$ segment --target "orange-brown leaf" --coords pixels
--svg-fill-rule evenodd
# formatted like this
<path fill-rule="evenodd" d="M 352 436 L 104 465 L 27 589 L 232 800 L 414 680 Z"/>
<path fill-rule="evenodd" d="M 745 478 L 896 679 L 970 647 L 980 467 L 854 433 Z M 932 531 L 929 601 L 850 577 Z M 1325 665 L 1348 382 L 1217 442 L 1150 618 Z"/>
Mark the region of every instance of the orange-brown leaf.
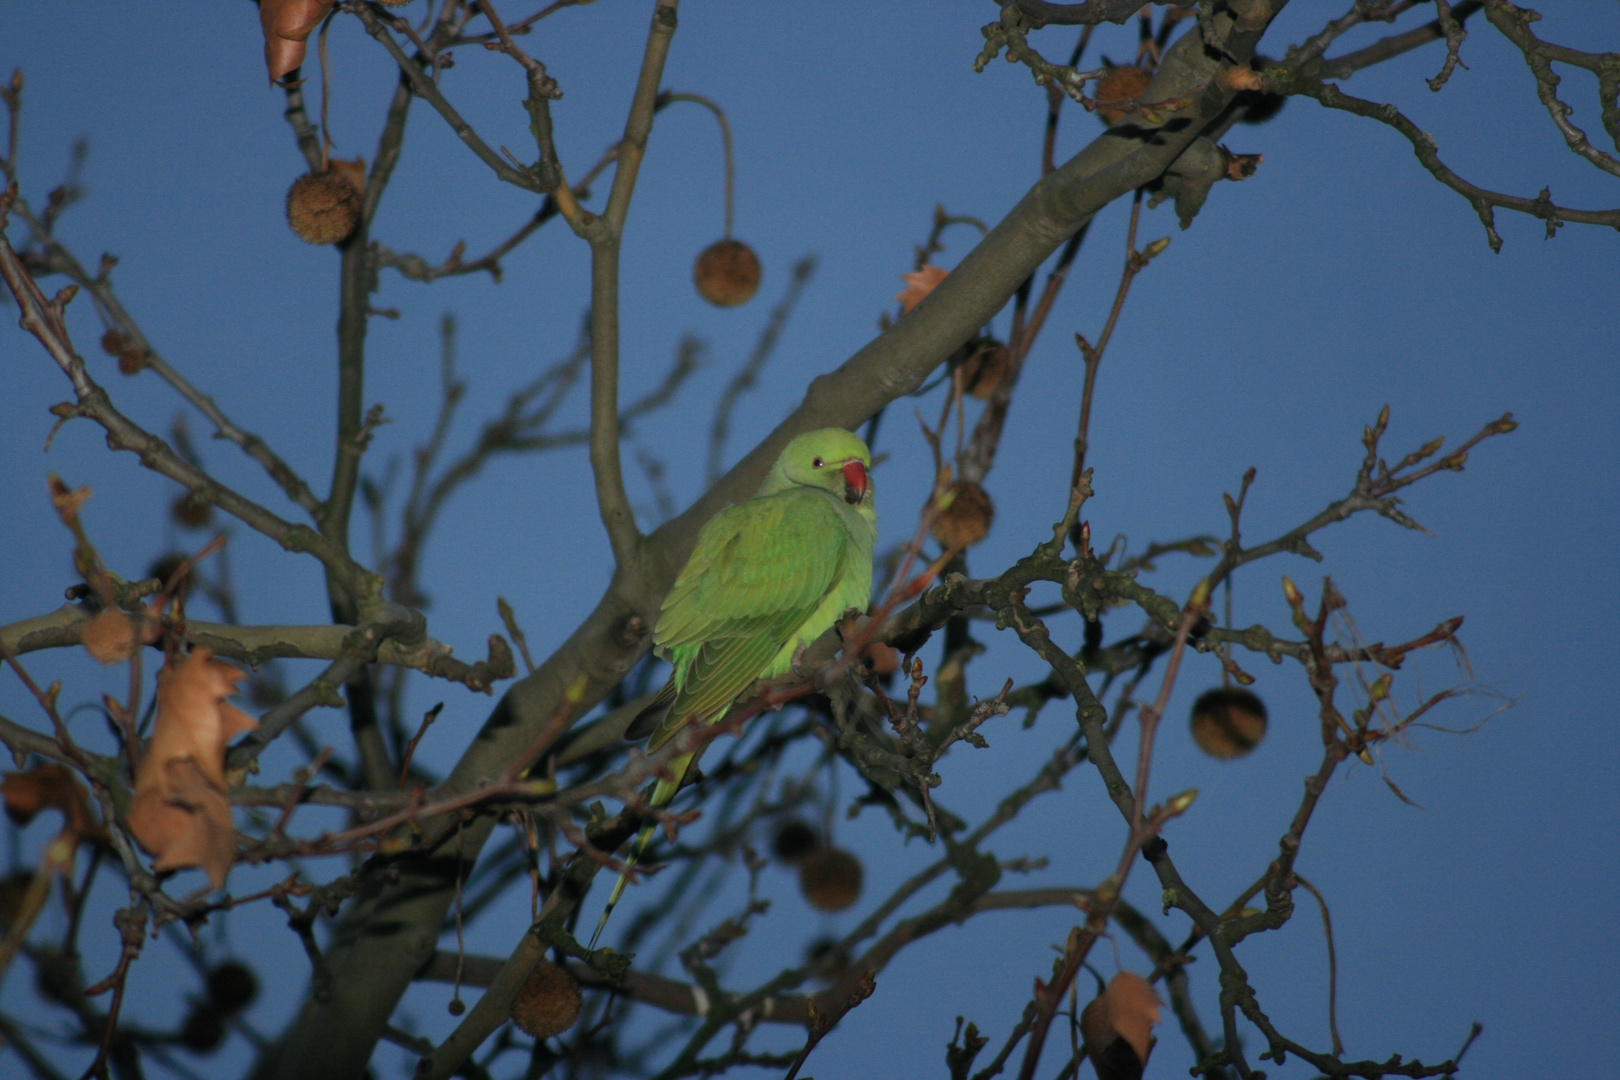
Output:
<path fill-rule="evenodd" d="M 55 473 L 48 476 L 48 485 L 53 506 L 61 517 L 64 523 L 71 527 L 72 519 L 76 517 L 81 506 L 91 496 L 91 489 L 87 486 L 72 490 Z"/>
<path fill-rule="evenodd" d="M 261 24 L 265 39 L 265 56 L 270 79 L 273 83 L 300 66 L 304 59 L 307 39 L 327 15 L 337 0 L 260 0 Z"/>
<path fill-rule="evenodd" d="M 1223 158 L 1225 177 L 1230 180 L 1237 181 L 1251 177 L 1264 159 L 1263 154 L 1241 154 L 1232 152 L 1223 145 L 1219 147 Z"/>
<path fill-rule="evenodd" d="M 137 789 L 143 786 L 146 772 L 159 776 L 171 761 L 192 760 L 211 782 L 224 789 L 223 758 L 226 745 L 233 736 L 255 728 L 257 723 L 224 699 L 236 693 L 236 685 L 246 674 L 213 656 L 211 650 L 199 647 L 186 657 L 165 667 L 158 675 L 157 712 L 151 743 L 137 773 Z"/>
<path fill-rule="evenodd" d="M 908 313 L 930 293 L 947 276 L 948 271 L 930 264 L 917 271 L 900 275 L 907 284 L 907 288 L 893 298 L 902 304 L 902 313 Z"/>
<path fill-rule="evenodd" d="M 152 854 L 158 871 L 194 866 L 205 870 L 216 888 L 222 887 L 234 854 L 234 835 L 223 770 L 225 746 L 233 735 L 255 728 L 258 724 L 225 700 L 245 674 L 212 656 L 211 651 L 201 647 L 158 673 L 157 713 L 152 740 L 137 769 L 135 791 L 128 815 L 128 825 L 143 849 Z"/>
<path fill-rule="evenodd" d="M 191 760 L 175 760 L 163 770 L 163 783 L 137 788 L 127 815 L 128 825 L 143 849 L 154 856 L 153 867 L 160 872 L 185 868 L 200 868 L 207 874 L 215 890 L 223 887 L 236 850 L 230 805 L 223 791 L 215 786 Z"/>
<path fill-rule="evenodd" d="M 61 764 L 50 763 L 25 772 L 7 774 L 0 782 L 0 793 L 7 815 L 18 824 L 26 824 L 42 810 L 59 810 L 64 816 L 66 829 L 78 841 L 98 839 L 105 835 L 90 806 L 87 792 L 70 770 Z"/>
<path fill-rule="evenodd" d="M 1146 979 L 1131 972 L 1118 972 L 1103 993 L 1091 1001 L 1082 1012 L 1080 1026 L 1086 1049 L 1100 1080 L 1139 1080 L 1153 1046 L 1152 1028 L 1159 1020 L 1161 1002 Z"/>

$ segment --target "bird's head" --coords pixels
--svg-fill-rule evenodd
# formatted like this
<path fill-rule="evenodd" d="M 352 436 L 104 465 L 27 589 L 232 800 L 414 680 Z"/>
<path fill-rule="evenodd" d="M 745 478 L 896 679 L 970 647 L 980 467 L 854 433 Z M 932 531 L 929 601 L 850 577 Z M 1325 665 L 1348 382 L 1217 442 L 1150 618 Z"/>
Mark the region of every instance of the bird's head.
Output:
<path fill-rule="evenodd" d="M 865 443 L 853 433 L 840 428 L 824 428 L 795 437 L 783 451 L 761 491 L 765 495 L 792 486 L 816 487 L 833 493 L 852 505 L 871 504 L 873 489 L 869 472 L 872 457 Z"/>

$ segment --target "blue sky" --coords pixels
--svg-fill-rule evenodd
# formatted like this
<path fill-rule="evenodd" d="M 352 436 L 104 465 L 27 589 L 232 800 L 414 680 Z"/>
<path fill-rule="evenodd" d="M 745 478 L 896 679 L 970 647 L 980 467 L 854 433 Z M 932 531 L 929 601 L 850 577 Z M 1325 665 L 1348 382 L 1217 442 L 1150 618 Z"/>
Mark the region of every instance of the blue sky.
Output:
<path fill-rule="evenodd" d="M 1459 682 L 1476 689 L 1436 718 L 1460 729 L 1513 702 L 1472 735 L 1417 730 L 1380 765 L 1421 808 L 1404 804 L 1365 766 L 1340 773 L 1313 822 L 1299 867 L 1334 905 L 1341 1028 L 1352 1056 L 1445 1058 L 1482 1021 L 1463 1076 L 1598 1075 L 1620 1050 L 1610 959 L 1620 939 L 1607 899 L 1619 886 L 1616 708 L 1606 602 L 1620 586 L 1610 552 L 1617 529 L 1615 318 L 1620 246 L 1613 231 L 1570 225 L 1549 242 L 1539 221 L 1499 214 L 1504 250 L 1493 256 L 1467 202 L 1431 179 L 1394 131 L 1296 99 L 1269 125 L 1232 131 L 1229 147 L 1266 156 L 1252 180 L 1219 185 L 1188 232 L 1165 206 L 1144 214 L 1141 236 L 1173 242 L 1136 283 L 1102 370 L 1092 432 L 1093 536 L 1145 543 L 1224 529 L 1220 495 L 1255 465 L 1245 535 L 1258 540 L 1291 527 L 1349 488 L 1363 425 L 1390 404 L 1389 457 L 1443 434 L 1456 442 L 1507 410 L 1522 426 L 1405 494 L 1428 536 L 1359 518 L 1319 535 L 1323 565 L 1283 556 L 1239 572 L 1236 620 L 1287 627 L 1278 578 L 1289 573 L 1312 598 L 1330 573 L 1368 640 L 1402 641 L 1460 613 L 1473 681 L 1438 653 L 1413 660 L 1394 683 L 1399 703 Z M 623 375 L 627 400 L 657 384 L 685 332 L 708 341 L 707 362 L 672 408 L 632 430 L 630 446 L 659 456 L 678 504 L 700 493 L 710 404 L 750 346 L 797 257 L 815 252 L 820 266 L 763 379 L 732 423 L 732 459 L 777 424 L 812 379 L 869 341 L 938 205 L 995 222 L 1036 179 L 1045 96 L 1018 66 L 970 67 L 992 4 L 830 4 L 791 19 L 775 5 L 699 4 L 683 9 L 664 84 L 722 102 L 738 144 L 736 230 L 766 266 L 761 296 L 736 311 L 710 309 L 691 290 L 690 260 L 721 233 L 720 166 L 713 118 L 689 105 L 660 114 L 626 232 Z M 289 234 L 281 200 L 302 165 L 262 71 L 257 22 L 248 4 L 171 3 L 133 16 L 126 4 L 14 5 L 0 17 L 0 68 L 27 76 L 19 153 L 23 194 L 37 207 L 63 174 L 74 138 L 88 138 L 84 199 L 59 232 L 84 262 L 115 252 L 119 295 L 166 358 L 318 486 L 330 471 L 336 257 Z M 422 286 L 385 271 L 376 302 L 401 316 L 372 322 L 366 399 L 388 409 L 367 461 L 406 460 L 437 409 L 439 317 L 455 312 L 466 397 L 454 437 L 464 446 L 509 390 L 570 350 L 585 303 L 586 247 L 555 221 L 506 259 L 502 284 L 477 276 Z M 497 462 L 452 502 L 424 562 L 432 633 L 472 657 L 498 625 L 494 596 L 512 600 L 538 654 L 559 642 L 597 600 L 609 572 L 582 450 Z M 67 542 L 44 497 L 47 472 L 96 489 L 86 521 L 112 568 L 136 577 L 161 550 L 199 543 L 167 520 L 174 485 L 107 451 L 98 428 L 75 421 L 41 452 L 66 380 L 9 316 L 0 330 L 0 489 L 11 570 L 0 579 L 0 621 L 51 611 L 71 579 Z M 1166 833 L 1185 877 L 1213 903 L 1234 895 L 1263 870 L 1318 753 L 1313 705 L 1297 668 L 1250 661 L 1273 716 L 1269 738 L 1246 760 L 1213 764 L 1191 747 L 1182 717 L 1219 670 L 1201 657 L 1184 670 L 1154 768 L 1154 793 L 1200 787 L 1199 803 Z M 936 1074 L 957 1013 L 1000 1043 L 1074 913 L 985 916 L 904 953 L 809 1064 L 815 1075 L 858 1074 L 874 1053 L 917 1060 L 916 1074 Z M 1481 185 L 1590 209 L 1615 206 L 1620 188 L 1564 149 L 1517 54 L 1480 20 L 1445 91 L 1426 88 L 1441 59 L 1432 47 L 1354 76 L 1346 92 L 1396 103 L 1437 139 L 1447 164 Z M 1097 338 L 1118 280 L 1127 206 L 1102 212 L 1025 373 L 990 489 L 999 518 L 971 566 L 993 573 L 1027 552 L 1062 509 L 1081 369 L 1071 333 Z M 440 260 L 460 238 L 480 254 L 532 214 L 534 198 L 497 182 L 424 106 L 372 234 L 385 245 Z M 647 5 L 606 1 L 552 16 L 528 42 L 566 92 L 554 111 L 561 160 L 577 176 L 618 136 L 642 45 Z M 929 856 L 869 813 L 837 833 L 867 859 L 867 898 L 838 918 L 810 914 L 784 872 L 765 875 L 777 905 L 727 975 L 743 986 L 828 929 L 848 928 Z M 1121 825 L 1084 771 L 1006 830 L 996 854 L 1051 856 L 1036 884 L 1092 885 L 1113 867 Z M 1298 1041 L 1325 1048 L 1325 960 L 1315 905 L 1302 893 L 1295 921 L 1240 953 L 1272 1018 Z M 943 764 L 940 798 L 971 819 L 1032 770 L 1072 722 L 1056 704 L 1030 732 L 1009 720 Z M 235 526 L 229 559 L 249 622 L 319 622 L 326 606 L 316 567 Z M 333 134 L 341 154 L 371 156 L 392 76 L 382 51 L 348 18 L 334 26 Z M 208 945 L 253 953 L 268 987 L 249 1020 L 278 1031 L 302 990 L 307 966 L 279 914 L 261 905 Z M 488 142 L 525 154 L 520 72 L 502 57 L 465 50 L 444 85 Z M 883 543 L 908 536 L 928 489 L 927 454 L 902 401 L 886 417 L 878 477 Z M 82 298 L 69 312 L 77 343 L 122 410 L 164 431 L 181 403 L 153 378 L 121 379 L 94 346 L 101 329 Z M 1611 4 L 1546 4 L 1539 34 L 1583 49 L 1620 49 L 1620 14 Z M 184 965 L 155 947 L 137 966 L 130 1015 L 155 1027 L 177 1022 Z M 450 702 L 421 753 L 448 766 L 489 703 L 418 683 L 412 705 Z M 65 702 L 92 702 L 124 678 L 68 654 L 28 659 L 38 679 L 65 679 Z M 270 483 L 193 415 L 190 428 L 220 477 L 287 514 Z M 1029 655 L 993 637 L 969 689 L 1040 676 Z M 1295 0 L 1266 38 L 1271 53 L 1314 32 L 1344 5 Z M 430 1038 L 448 1031 L 445 987 L 420 987 L 404 1006 Z M 524 927 L 521 905 L 479 927 L 470 948 L 504 953 Z M 1571 70 L 1561 91 L 1601 145 L 1592 78 Z M 1097 134 L 1097 120 L 1067 109 L 1058 144 L 1061 159 Z M 10 674 L 0 680 L 0 713 L 36 725 L 38 712 Z M 1162 1032 L 1153 1072 L 1167 1076 L 1190 1063 L 1175 1031 Z M 1154 587 L 1184 595 L 1200 565 L 1167 558 Z M 86 942 L 92 979 L 115 955 L 105 916 Z M 1207 1025 L 1215 1026 L 1213 960 L 1192 966 Z M 0 991 L 8 1015 L 28 1009 L 28 980 L 14 971 Z M 1135 31 L 1100 32 L 1100 52 L 1127 60 Z M 1139 869 L 1126 897 L 1156 911 L 1157 886 Z M 347 724 L 332 710 L 313 716 L 319 734 L 341 746 Z M 626 454 L 632 496 L 654 524 L 652 494 Z M 937 261 L 954 266 L 971 240 L 958 229 Z M 1052 29 L 1037 44 L 1066 54 L 1073 37 Z M 1386 32 L 1378 25 L 1346 36 L 1341 52 Z M 222 1061 L 245 1063 L 248 1044 L 234 1039 Z M 235 892 L 269 876 L 239 868 Z"/>

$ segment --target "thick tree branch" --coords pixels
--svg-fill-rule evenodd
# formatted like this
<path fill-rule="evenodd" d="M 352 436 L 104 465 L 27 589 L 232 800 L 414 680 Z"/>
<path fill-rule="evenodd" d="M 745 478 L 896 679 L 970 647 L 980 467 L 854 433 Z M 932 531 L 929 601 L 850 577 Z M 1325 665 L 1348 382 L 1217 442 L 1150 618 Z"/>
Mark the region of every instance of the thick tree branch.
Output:
<path fill-rule="evenodd" d="M 700 500 L 647 538 L 636 561 L 618 566 L 601 602 L 583 624 L 531 675 L 508 691 L 447 781 L 463 788 L 509 767 L 561 708 L 576 718 L 618 683 L 642 654 L 657 605 L 711 513 L 755 491 L 771 461 L 792 436 L 819 426 L 856 426 L 889 402 L 909 392 L 997 312 L 1023 280 L 1101 208 L 1161 174 L 1226 106 L 1232 94 L 1214 78 L 1221 64 L 1192 33 L 1168 49 L 1155 84 L 1157 97 L 1188 96 L 1194 104 L 1158 129 L 1144 133 L 1108 132 L 1042 179 L 924 302 L 837 369 L 812 381 L 799 408 Z M 328 957 L 336 976 L 330 1000 L 308 1002 L 284 1038 L 279 1059 L 261 1062 L 260 1076 L 349 1078 L 362 1068 L 413 974 L 431 957 L 437 932 L 452 899 L 455 857 L 446 849 L 401 861 L 392 880 L 371 879 L 341 922 Z M 1217 13 L 1212 24 L 1226 53 L 1247 61 L 1260 35 Z M 490 818 L 480 816 L 462 830 L 461 850 L 475 853 L 490 833 Z"/>
<path fill-rule="evenodd" d="M 1071 4 L 1053 3 L 1043 0 L 1015 0 L 1010 4 L 1004 4 L 1002 8 L 1013 7 L 1034 29 L 1049 25 L 1094 25 L 1104 22 L 1123 24 L 1144 6 L 1135 0 L 1086 0 Z"/>

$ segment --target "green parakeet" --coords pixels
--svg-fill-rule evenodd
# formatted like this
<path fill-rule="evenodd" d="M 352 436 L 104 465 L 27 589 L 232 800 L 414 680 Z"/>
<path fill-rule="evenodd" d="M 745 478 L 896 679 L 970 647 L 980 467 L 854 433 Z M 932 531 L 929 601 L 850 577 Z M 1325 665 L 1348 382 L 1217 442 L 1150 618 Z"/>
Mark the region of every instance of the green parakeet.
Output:
<path fill-rule="evenodd" d="M 797 651 L 829 629 L 849 609 L 865 610 L 870 598 L 876 517 L 868 448 L 858 436 L 840 428 L 826 428 L 799 435 L 783 450 L 755 497 L 722 510 L 703 527 L 694 550 L 662 604 L 653 637 L 656 650 L 674 666 L 667 684 L 631 725 L 627 738 L 637 738 L 651 730 L 646 750 L 655 751 L 689 723 L 720 723 L 732 704 L 757 680 L 787 675 Z M 701 751 L 679 756 L 668 764 L 669 777 L 657 781 L 647 802 L 654 808 L 669 805 Z M 625 888 L 631 871 L 657 827 L 650 821 L 638 834 L 592 938 L 592 947 Z"/>

